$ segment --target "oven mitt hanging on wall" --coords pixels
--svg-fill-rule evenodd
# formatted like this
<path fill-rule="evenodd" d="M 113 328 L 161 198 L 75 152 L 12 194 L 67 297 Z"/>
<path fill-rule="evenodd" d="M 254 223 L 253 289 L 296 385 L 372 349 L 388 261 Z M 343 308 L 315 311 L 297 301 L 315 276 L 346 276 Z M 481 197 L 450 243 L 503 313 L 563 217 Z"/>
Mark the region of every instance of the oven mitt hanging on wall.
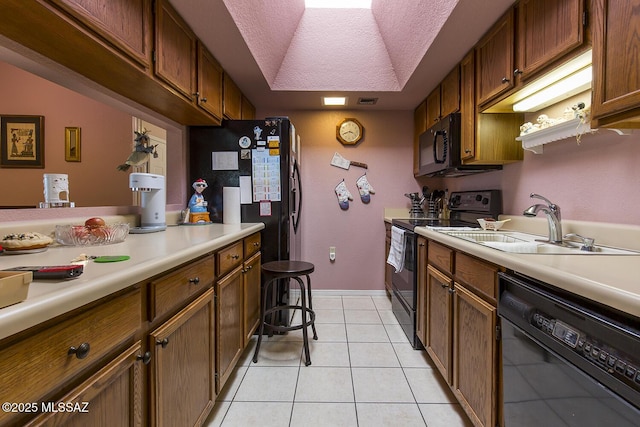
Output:
<path fill-rule="evenodd" d="M 361 201 L 366 204 L 370 202 L 370 194 L 375 194 L 375 191 L 368 181 L 365 173 L 357 179 L 356 184 L 360 194 Z"/>
<path fill-rule="evenodd" d="M 353 200 L 353 197 L 346 186 L 344 179 L 335 187 L 335 192 L 338 198 L 339 205 L 342 210 L 347 210 L 349 207 L 349 200 Z"/>

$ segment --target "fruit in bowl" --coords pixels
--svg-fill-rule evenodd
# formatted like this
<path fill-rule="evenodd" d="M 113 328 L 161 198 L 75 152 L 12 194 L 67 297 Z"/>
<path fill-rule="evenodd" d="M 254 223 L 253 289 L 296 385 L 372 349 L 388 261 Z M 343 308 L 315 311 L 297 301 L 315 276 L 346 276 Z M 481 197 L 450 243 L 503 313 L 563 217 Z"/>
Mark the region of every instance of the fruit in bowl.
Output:
<path fill-rule="evenodd" d="M 55 235 L 56 241 L 63 245 L 75 245 L 79 246 L 86 245 L 99 245 L 117 243 L 124 241 L 129 231 L 129 225 L 125 223 L 108 225 L 100 218 L 91 218 L 86 221 L 84 225 L 60 225 L 56 226 Z"/>

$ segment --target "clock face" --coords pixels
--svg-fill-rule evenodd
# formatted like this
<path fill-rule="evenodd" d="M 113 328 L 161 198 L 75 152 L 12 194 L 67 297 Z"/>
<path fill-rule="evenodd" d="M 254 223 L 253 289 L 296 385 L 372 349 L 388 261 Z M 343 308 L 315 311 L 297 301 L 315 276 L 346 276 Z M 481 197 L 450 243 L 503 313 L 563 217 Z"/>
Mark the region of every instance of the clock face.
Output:
<path fill-rule="evenodd" d="M 362 127 L 358 121 L 354 119 L 344 119 L 338 126 L 338 139 L 345 144 L 354 144 L 358 142 L 362 137 Z"/>

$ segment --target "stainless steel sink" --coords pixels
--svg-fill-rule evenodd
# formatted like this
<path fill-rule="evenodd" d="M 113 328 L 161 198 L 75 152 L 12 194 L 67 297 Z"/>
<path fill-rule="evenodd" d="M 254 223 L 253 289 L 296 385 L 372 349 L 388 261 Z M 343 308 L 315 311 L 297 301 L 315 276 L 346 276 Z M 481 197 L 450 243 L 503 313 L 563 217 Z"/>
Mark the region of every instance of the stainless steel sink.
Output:
<path fill-rule="evenodd" d="M 441 233 L 507 252 L 518 253 L 554 254 L 573 255 L 640 255 L 640 252 L 631 250 L 614 248 L 598 245 L 594 245 L 594 251 L 584 251 L 580 249 L 580 244 L 573 242 L 565 242 L 561 245 L 548 243 L 543 241 L 541 236 L 517 232 L 506 232 L 496 231 L 492 232 L 482 231 L 450 231 L 442 230 Z"/>

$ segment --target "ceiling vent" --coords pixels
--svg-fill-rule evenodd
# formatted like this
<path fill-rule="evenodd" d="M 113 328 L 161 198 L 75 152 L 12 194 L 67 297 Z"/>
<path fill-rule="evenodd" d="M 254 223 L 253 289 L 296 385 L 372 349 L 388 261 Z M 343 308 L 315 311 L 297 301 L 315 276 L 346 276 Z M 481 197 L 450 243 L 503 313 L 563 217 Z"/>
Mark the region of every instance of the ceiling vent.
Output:
<path fill-rule="evenodd" d="M 358 105 L 374 105 L 377 103 L 378 99 L 379 98 L 359 98 L 357 102 Z"/>

